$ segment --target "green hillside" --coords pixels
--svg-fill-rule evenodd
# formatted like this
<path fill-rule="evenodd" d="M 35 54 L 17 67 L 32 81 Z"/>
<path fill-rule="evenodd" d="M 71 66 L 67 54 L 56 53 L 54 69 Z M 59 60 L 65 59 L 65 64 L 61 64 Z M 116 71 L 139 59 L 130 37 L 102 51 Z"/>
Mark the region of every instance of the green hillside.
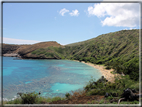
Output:
<path fill-rule="evenodd" d="M 138 80 L 139 76 L 138 77 L 139 73 L 139 30 L 124 30 L 120 31 L 112 33 L 104 34 L 92 39 L 86 41 L 65 45 L 65 47 L 53 47 L 41 48 L 36 50 L 31 53 L 38 56 L 47 56 L 50 58 L 56 57 L 58 59 L 67 59 L 83 61 L 88 62 L 86 61 L 96 64 L 104 64 L 107 66 L 108 70 L 109 68 L 113 68 L 119 73 L 129 74 L 131 79 Z"/>

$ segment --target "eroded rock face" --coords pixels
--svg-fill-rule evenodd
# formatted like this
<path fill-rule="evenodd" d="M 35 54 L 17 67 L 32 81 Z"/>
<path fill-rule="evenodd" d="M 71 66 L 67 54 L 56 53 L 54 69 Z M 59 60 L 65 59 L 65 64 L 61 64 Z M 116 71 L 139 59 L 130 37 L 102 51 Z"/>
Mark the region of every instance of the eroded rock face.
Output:
<path fill-rule="evenodd" d="M 8 54 L 12 53 L 17 50 L 20 46 L 21 45 L 12 45 L 6 44 L 2 44 L 2 54 Z"/>

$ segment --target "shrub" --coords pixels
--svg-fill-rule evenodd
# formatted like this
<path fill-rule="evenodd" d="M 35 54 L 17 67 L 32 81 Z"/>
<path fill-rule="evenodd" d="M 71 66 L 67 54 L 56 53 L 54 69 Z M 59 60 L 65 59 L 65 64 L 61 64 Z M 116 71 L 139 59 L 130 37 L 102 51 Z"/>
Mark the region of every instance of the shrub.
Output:
<path fill-rule="evenodd" d="M 112 94 L 111 96 L 108 96 L 109 101 L 110 100 L 114 99 L 113 98 Z"/>
<path fill-rule="evenodd" d="M 99 103 L 99 104 L 103 104 L 104 102 L 104 100 L 102 98 Z"/>
<path fill-rule="evenodd" d="M 91 104 L 90 100 L 89 102 L 88 100 L 87 104 Z"/>
<path fill-rule="evenodd" d="M 71 96 L 69 95 L 71 94 L 67 93 L 65 95 L 67 99 Z"/>
<path fill-rule="evenodd" d="M 54 97 L 53 96 L 52 101 L 56 101 L 61 100 L 63 99 L 60 97 Z"/>
<path fill-rule="evenodd" d="M 112 68 L 109 66 L 108 66 L 104 69 L 108 69 L 108 70 Z"/>
<path fill-rule="evenodd" d="M 38 96 L 38 94 L 34 92 L 30 92 L 32 93 L 25 93 L 20 96 L 22 100 L 22 104 L 35 104 Z"/>

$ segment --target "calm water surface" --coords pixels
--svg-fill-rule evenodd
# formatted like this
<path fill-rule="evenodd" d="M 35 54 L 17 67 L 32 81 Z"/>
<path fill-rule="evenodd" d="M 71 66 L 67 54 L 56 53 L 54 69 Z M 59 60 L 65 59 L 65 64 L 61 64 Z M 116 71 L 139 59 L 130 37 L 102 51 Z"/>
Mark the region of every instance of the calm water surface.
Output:
<path fill-rule="evenodd" d="M 29 59 L 19 60 L 13 60 L 16 58 L 12 57 L 3 57 L 3 97 L 8 99 L 12 99 L 15 95 L 16 96 L 18 92 L 33 92 L 33 91 L 37 92 L 41 92 L 41 96 L 48 97 L 52 97 L 57 96 L 64 97 L 65 93 L 73 91 L 80 89 L 84 89 L 83 88 L 91 78 L 92 75 L 96 80 L 100 78 L 102 76 L 100 72 L 96 69 L 83 63 L 67 60 L 33 60 Z"/>

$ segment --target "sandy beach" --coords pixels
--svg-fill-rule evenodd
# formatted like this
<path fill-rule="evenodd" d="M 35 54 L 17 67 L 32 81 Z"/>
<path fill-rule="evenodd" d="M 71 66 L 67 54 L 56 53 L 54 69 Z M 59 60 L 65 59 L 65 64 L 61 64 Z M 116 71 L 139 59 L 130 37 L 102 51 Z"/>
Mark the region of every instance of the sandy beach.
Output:
<path fill-rule="evenodd" d="M 117 74 L 112 74 L 111 72 L 115 70 L 112 69 L 108 70 L 104 68 L 106 67 L 102 65 L 98 65 L 87 62 L 86 64 L 84 61 L 81 61 L 81 62 L 93 67 L 96 69 L 98 69 L 102 74 L 108 81 L 112 82 L 116 79 L 114 77 L 119 75 Z M 78 60 L 78 62 L 79 62 L 79 61 Z"/>

